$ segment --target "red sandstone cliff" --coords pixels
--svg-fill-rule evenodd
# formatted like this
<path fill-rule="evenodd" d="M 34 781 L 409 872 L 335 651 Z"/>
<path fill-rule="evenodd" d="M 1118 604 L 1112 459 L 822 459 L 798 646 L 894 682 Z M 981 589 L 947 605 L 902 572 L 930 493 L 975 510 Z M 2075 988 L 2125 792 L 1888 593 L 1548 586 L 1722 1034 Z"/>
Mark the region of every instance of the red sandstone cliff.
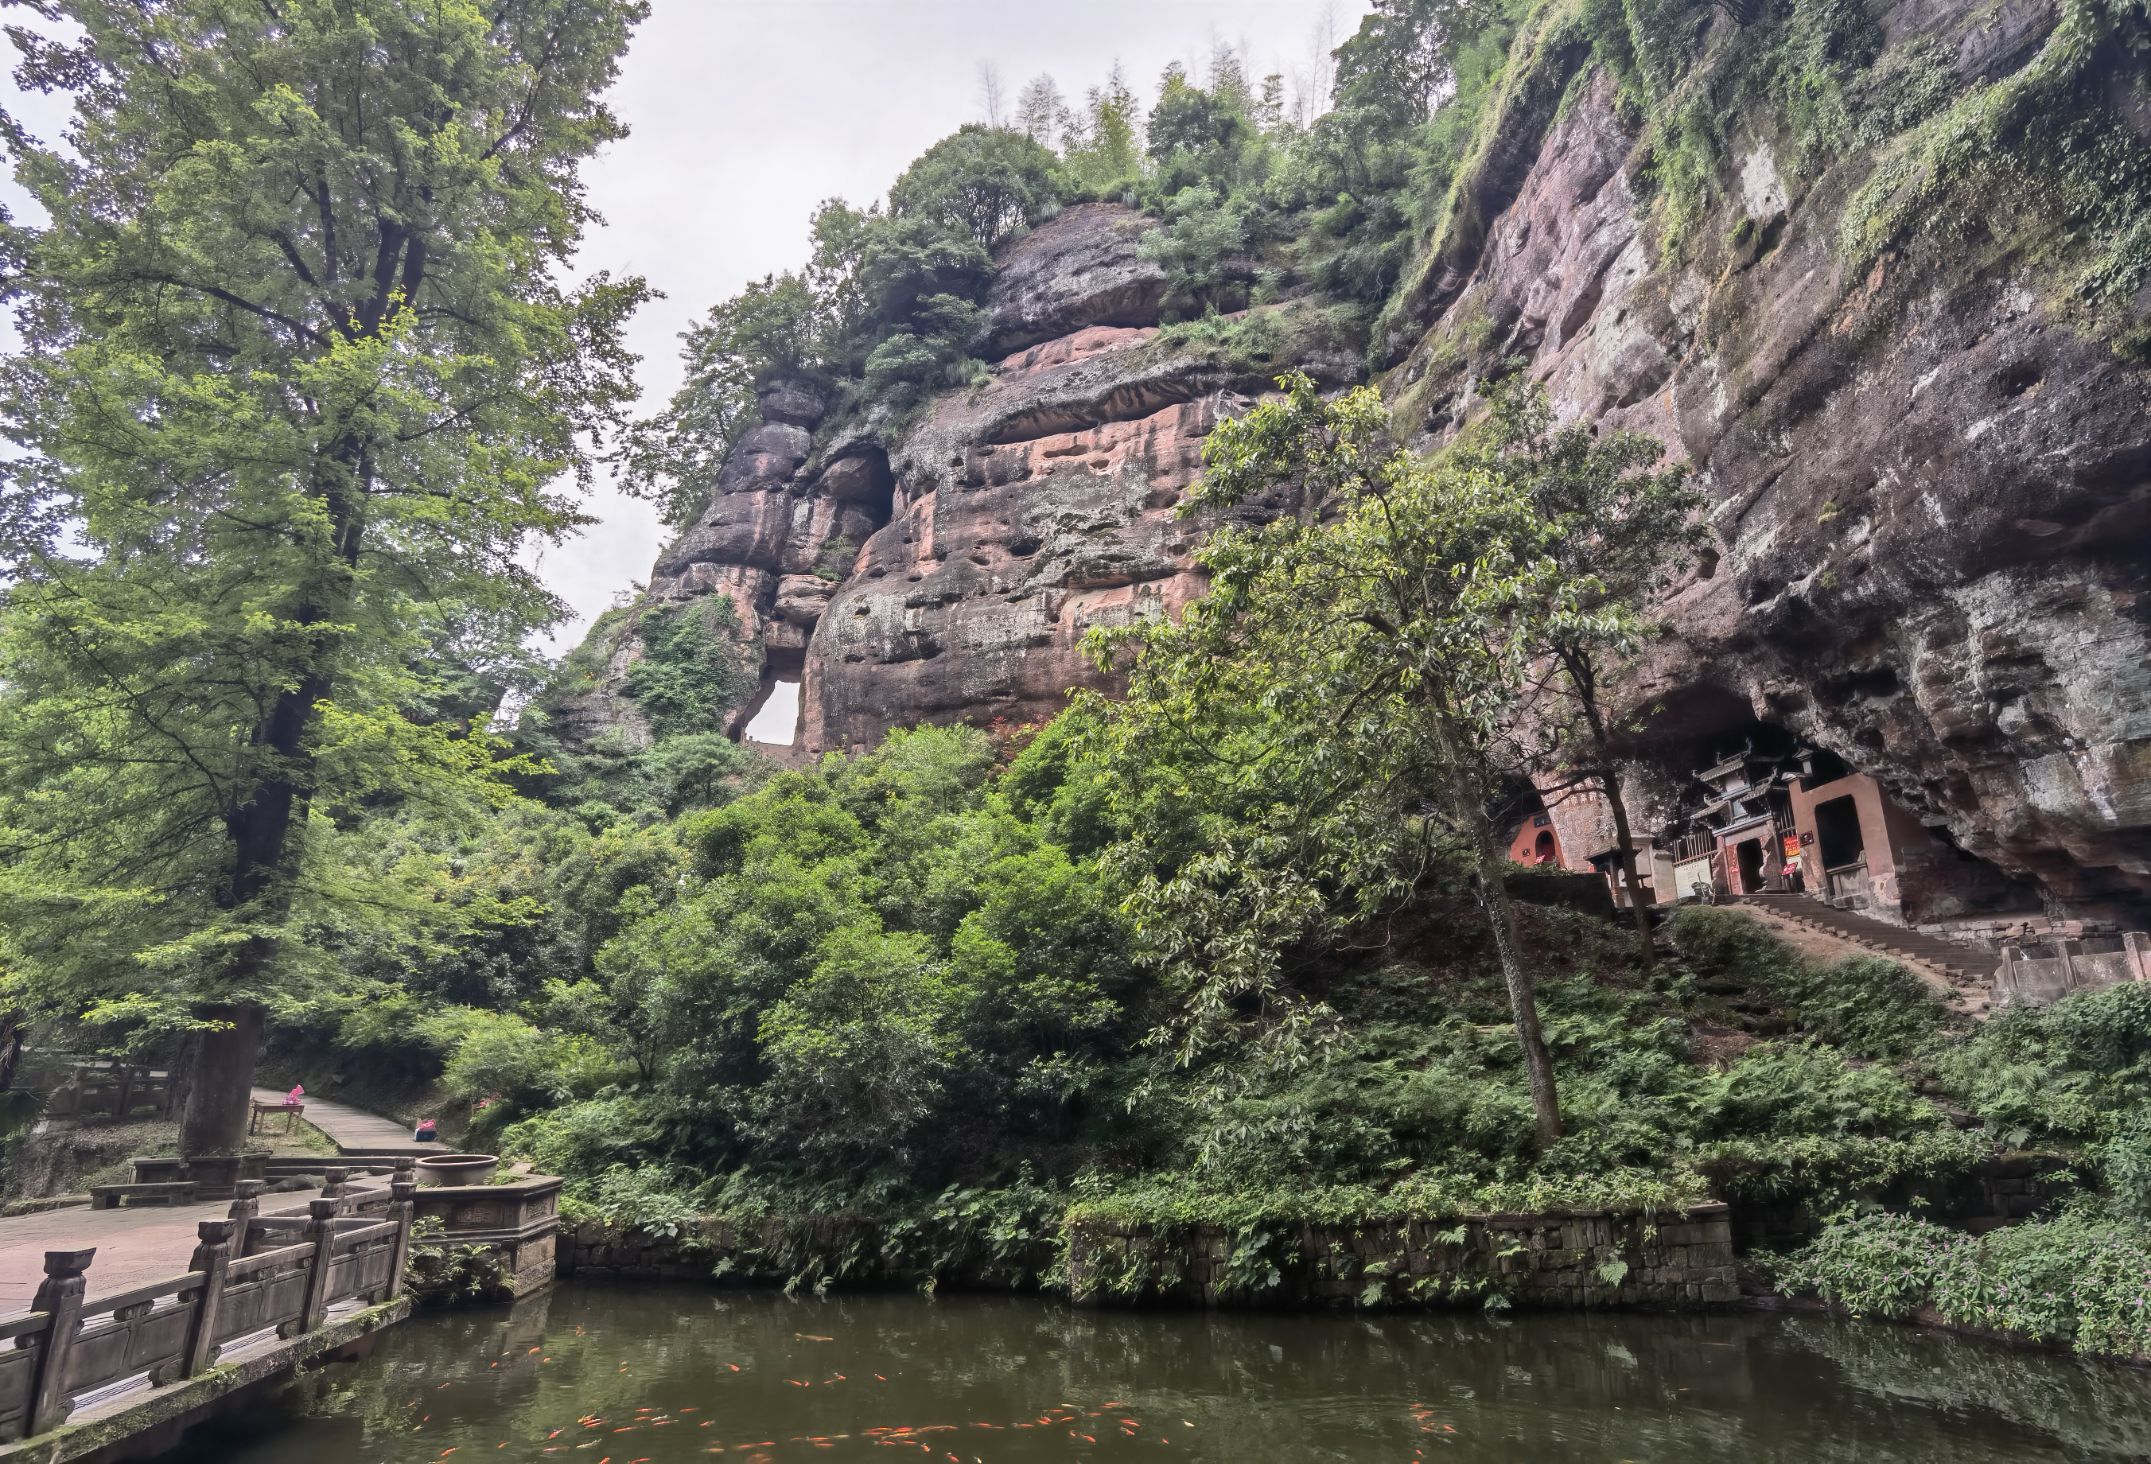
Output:
<path fill-rule="evenodd" d="M 2003 234 L 1924 241 L 1852 268 L 1838 242 L 1848 199 L 1878 164 L 1877 148 L 1856 148 L 1796 182 L 1773 118 L 1743 119 L 1726 142 L 1729 176 L 1697 235 L 1715 242 L 1668 265 L 1649 222 L 1637 139 L 1581 46 L 1549 47 L 1459 199 L 1475 226 L 1444 236 L 1435 269 L 1388 323 L 1399 364 L 1382 379 L 1406 430 L 1437 441 L 1471 410 L 1477 377 L 1498 359 L 1523 355 L 1564 416 L 1651 432 L 1696 466 L 1720 549 L 1663 608 L 1669 629 L 1626 694 L 1646 729 L 1634 747 L 1644 823 L 1676 807 L 1681 776 L 1710 741 L 1762 722 L 1818 744 L 1873 775 L 1942 841 L 2074 908 L 2144 917 L 2151 897 L 2151 377 L 2071 318 L 2036 258 Z M 907 722 L 1049 717 L 1092 673 L 1076 649 L 1088 626 L 1179 604 L 1200 590 L 1187 556 L 1202 529 L 1171 516 L 1212 427 L 1261 377 L 1159 346 L 1153 330 L 1162 280 L 1135 255 L 1142 217 L 1112 205 L 1082 205 L 1041 226 L 1005 255 L 991 298 L 991 380 L 937 400 L 915 424 L 827 430 L 811 395 L 781 388 L 725 467 L 718 497 L 655 567 L 646 605 L 727 593 L 768 675 L 803 675 L 805 750 L 859 748 Z M 2010 76 L 2038 54 L 2058 16 L 2043 0 L 1908 0 L 1880 14 L 1893 47 L 1924 39 L 1970 89 Z M 639 725 L 620 684 L 637 648 L 631 625 L 611 643 L 604 685 L 561 709 L 569 733 Z M 2140 74 L 2116 79 L 2113 108 L 2151 141 L 2151 97 Z M 1567 847 L 1602 845 L 1584 809 L 1559 809 Z M 2151 289 L 2128 308 L 2151 321 Z"/>

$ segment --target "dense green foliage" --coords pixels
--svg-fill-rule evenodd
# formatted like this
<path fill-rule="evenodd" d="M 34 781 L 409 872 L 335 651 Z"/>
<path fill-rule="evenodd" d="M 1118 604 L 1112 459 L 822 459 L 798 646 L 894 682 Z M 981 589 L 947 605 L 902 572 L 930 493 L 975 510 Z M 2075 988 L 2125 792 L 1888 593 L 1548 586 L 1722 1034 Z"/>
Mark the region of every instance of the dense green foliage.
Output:
<path fill-rule="evenodd" d="M 1706 907 L 1680 909 L 1671 922 L 1674 939 L 1691 964 L 1713 973 L 1719 981 L 1740 983 L 1782 1008 L 1791 1021 L 1817 1037 L 1865 1059 L 1897 1059 L 1909 1055 L 1934 1036 L 1945 1020 L 1940 995 L 1907 969 L 1880 957 L 1854 957 L 1830 966 L 1792 956 L 1773 932 L 1737 912 Z"/>
<path fill-rule="evenodd" d="M 400 797 L 479 806 L 506 794 L 483 718 L 525 635 L 561 609 L 517 556 L 578 522 L 556 479 L 590 471 L 590 435 L 616 424 L 633 391 L 620 326 L 644 292 L 639 281 L 564 281 L 589 217 L 577 168 L 623 129 L 599 101 L 644 5 L 574 0 L 449 1 L 420 8 L 358 0 L 296 0 L 265 25 L 259 7 L 223 0 L 148 5 L 82 0 L 41 7 L 72 24 L 63 40 L 12 27 L 27 84 L 71 94 L 75 114 L 65 148 L 7 127 L 16 175 L 50 222 L 6 229 L 20 341 L 0 382 L 0 416 L 15 450 L 1 516 L 0 896 L 12 996 L 52 1015 L 96 1010 L 128 1031 L 193 1029 L 205 1053 L 186 1114 L 189 1143 L 219 1149 L 239 1141 L 261 1002 L 340 976 L 297 932 L 362 908 L 386 924 L 427 921 L 426 871 L 345 860 L 343 840 L 364 809 Z"/>
<path fill-rule="evenodd" d="M 2151 1234 L 2140 1225 L 2111 1221 L 2090 1207 L 2078 1207 L 2055 1217 L 1972 1237 L 1908 1216 L 1876 1214 L 1834 1226 L 1813 1245 L 1777 1266 L 1779 1284 L 1788 1291 L 1810 1291 L 1856 1315 L 1905 1318 L 1925 1309 L 1944 1322 L 2066 1345 L 2082 1353 L 2151 1358 Z"/>
<path fill-rule="evenodd" d="M 875 752 L 720 790 L 702 811 L 648 824 L 522 809 L 503 819 L 551 847 L 510 869 L 468 865 L 472 883 L 501 908 L 529 899 L 515 942 L 429 957 L 446 981 L 356 1003 L 313 1040 L 373 1052 L 402 1024 L 424 1036 L 437 1094 L 490 1101 L 477 1123 L 504 1148 L 567 1174 L 574 1202 L 617 1222 L 683 1228 L 701 1211 L 767 1221 L 766 1261 L 822 1282 L 900 1256 L 928 1276 L 982 1255 L 1042 1266 L 1060 1212 L 1163 1224 L 1221 1223 L 1250 1242 L 1288 1222 L 1535 1204 L 1679 1205 L 1718 1190 L 1842 1207 L 1966 1167 L 2005 1143 L 2091 1142 L 2125 1199 L 2142 1186 L 2134 998 L 2110 992 L 1963 1032 L 1924 982 L 1885 961 L 1809 962 L 1737 911 L 1685 910 L 1671 924 L 1678 961 L 1647 968 L 1628 934 L 1596 918 L 1515 905 L 1485 857 L 1488 790 L 1546 722 L 1524 675 L 1573 634 L 1616 656 L 1654 559 L 1627 560 L 1608 537 L 1605 580 L 1564 566 L 1570 501 L 1617 505 L 1682 487 L 1624 439 L 1557 435 L 1520 399 L 1434 464 L 1395 451 L 1371 393 L 1325 403 L 1302 382 L 1212 438 L 1198 508 L 1273 488 L 1288 464 L 1309 511 L 1219 534 L 1204 551 L 1214 593 L 1175 624 L 1141 625 L 1100 645 L 1136 659 L 1126 700 L 1087 699 L 1048 727 L 999 742 L 962 728 L 900 732 Z M 1546 1133 L 1517 1031 L 1519 968 L 1564 1122 Z M 896 1240 L 819 1253 L 801 1214 L 876 1215 Z M 703 642 L 666 632 L 648 678 L 691 673 Z M 2050 1095 L 2052 1108 L 2006 1127 L 2016 1086 Z M 1950 1105 L 1995 1120 L 1985 1133 L 1954 1130 Z M 1428 665 L 1451 699 L 1420 695 Z"/>

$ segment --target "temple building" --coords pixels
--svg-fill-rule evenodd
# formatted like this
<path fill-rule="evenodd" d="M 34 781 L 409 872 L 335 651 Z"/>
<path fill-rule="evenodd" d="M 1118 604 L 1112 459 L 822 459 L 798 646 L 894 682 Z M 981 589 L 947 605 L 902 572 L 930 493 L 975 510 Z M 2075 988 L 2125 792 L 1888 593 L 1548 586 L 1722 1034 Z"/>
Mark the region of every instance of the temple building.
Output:
<path fill-rule="evenodd" d="M 1527 866 L 1552 865 L 1565 867 L 1558 836 L 1551 815 L 1542 809 L 1524 816 L 1510 838 L 1507 856 L 1511 862 Z"/>
<path fill-rule="evenodd" d="M 1795 893 L 1889 922 L 1909 926 L 1990 920 L 2000 913 L 2037 913 L 2039 904 L 2030 889 L 1955 848 L 1944 829 L 1930 828 L 1868 776 L 1829 751 L 1808 745 L 1768 722 L 1752 721 L 1692 737 L 1682 748 L 1661 746 L 1660 759 L 1631 765 L 1625 775 L 1639 882 L 1647 904 Z M 1521 863 L 1540 863 L 1538 832 L 1550 833 L 1554 855 L 1571 871 L 1595 871 L 1608 880 L 1617 904 L 1629 903 L 1619 873 L 1610 812 L 1601 794 L 1568 789 L 1553 799 L 1544 831 L 1526 822 L 1511 853 Z"/>

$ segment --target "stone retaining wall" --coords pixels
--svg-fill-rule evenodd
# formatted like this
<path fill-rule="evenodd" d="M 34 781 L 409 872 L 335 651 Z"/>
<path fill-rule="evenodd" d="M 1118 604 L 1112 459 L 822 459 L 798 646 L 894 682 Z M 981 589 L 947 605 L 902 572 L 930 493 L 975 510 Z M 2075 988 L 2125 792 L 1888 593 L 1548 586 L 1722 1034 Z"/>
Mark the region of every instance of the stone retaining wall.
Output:
<path fill-rule="evenodd" d="M 2085 1177 L 2069 1157 L 2055 1153 L 2021 1152 L 2000 1154 L 1942 1174 L 1909 1176 L 1860 1197 L 1893 1213 L 1917 1213 L 1933 1222 L 1979 1234 L 2033 1217 L 2047 1210 L 2059 1199 L 2082 1188 Z M 1726 1185 L 1742 1186 L 1735 1201 L 1733 1229 L 1738 1252 L 1794 1249 L 1814 1239 L 1824 1229 L 1824 1207 L 1801 1193 L 1751 1196 L 1763 1172 L 1759 1165 L 1716 1165 L 1711 1175 L 1716 1192 L 1727 1193 Z"/>
<path fill-rule="evenodd" d="M 1306 1225 L 1236 1247 L 1226 1229 L 1210 1225 L 1168 1229 L 1078 1223 L 1069 1228 L 1070 1295 L 1080 1304 L 1167 1300 L 1208 1305 L 1375 1306 L 1476 1302 L 1490 1293 L 1529 1306 L 1693 1306 L 1734 1302 L 1739 1296 L 1727 1206 L 1715 1204 L 1654 1216 L 1636 1212 L 1568 1211 L 1330 1226 Z"/>
<path fill-rule="evenodd" d="M 1477 1303 L 1491 1292 L 1524 1306 L 1693 1306 L 1737 1301 L 1731 1228 L 1725 1205 L 1661 1214 L 1570 1211 L 1342 1226 L 1300 1226 L 1268 1235 L 1237 1254 L 1229 1232 L 1211 1225 L 1169 1230 L 1073 1222 L 1067 1234 L 1071 1295 L 1081 1304 L 1147 1300 L 1209 1305 L 1396 1306 Z M 907 1284 L 918 1279 L 884 1264 L 878 1226 L 862 1216 L 707 1222 L 690 1232 L 673 1235 L 615 1228 L 590 1219 L 562 1231 L 556 1259 L 561 1276 L 655 1280 L 720 1278 L 734 1284 L 782 1284 L 816 1256 L 847 1285 Z M 962 1268 L 943 1285 L 1011 1290 L 1030 1283 L 1052 1257 L 1042 1252 L 1021 1269 Z"/>
<path fill-rule="evenodd" d="M 798 1270 L 797 1262 L 810 1254 L 826 1258 L 855 1257 L 855 1264 L 847 1269 L 848 1279 L 868 1283 L 885 1277 L 879 1262 L 881 1243 L 879 1226 L 864 1217 L 819 1217 L 808 1219 L 768 1218 L 746 1221 L 709 1218 L 676 1235 L 613 1226 L 587 1219 L 560 1233 L 556 1255 L 558 1275 L 590 1278 L 723 1280 L 744 1284 L 783 1284 Z"/>

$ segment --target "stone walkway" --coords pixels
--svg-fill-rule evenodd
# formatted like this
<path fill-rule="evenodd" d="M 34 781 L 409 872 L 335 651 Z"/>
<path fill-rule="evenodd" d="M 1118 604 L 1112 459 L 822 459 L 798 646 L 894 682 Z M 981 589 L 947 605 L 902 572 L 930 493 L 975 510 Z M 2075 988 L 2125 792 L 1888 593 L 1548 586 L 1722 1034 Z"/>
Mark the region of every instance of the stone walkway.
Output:
<path fill-rule="evenodd" d="M 91 1296 L 113 1293 L 186 1272 L 197 1240 L 197 1222 L 227 1216 L 229 1200 L 178 1206 L 152 1206 L 99 1210 L 78 1206 L 0 1220 L 0 1318 L 27 1310 L 43 1275 L 43 1254 L 48 1250 L 94 1247 L 98 1250 L 88 1275 Z M 326 1134 L 342 1153 L 426 1154 L 443 1152 L 442 1145 L 416 1145 L 401 1124 L 342 1104 L 307 1097 L 303 1118 Z M 306 1214 L 306 1203 L 318 1189 L 265 1195 L 260 1212 L 266 1215 Z M 256 1088 L 253 1095 L 262 1102 L 282 1102 L 282 1092 Z"/>
<path fill-rule="evenodd" d="M 0 1318 L 28 1310 L 42 1276 L 45 1250 L 97 1248 L 87 1277 L 92 1298 L 185 1273 L 198 1239 L 197 1222 L 227 1217 L 229 1200 L 177 1206 L 149 1206 L 94 1210 L 80 1206 L 0 1219 Z M 317 1189 L 264 1196 L 260 1213 L 267 1215 L 305 1214 L 307 1201 L 319 1195 Z"/>
<path fill-rule="evenodd" d="M 397 1154 L 423 1155 L 444 1153 L 443 1145 L 413 1143 L 410 1130 L 395 1121 L 336 1102 L 307 1095 L 304 1099 L 303 1121 L 321 1130 L 336 1144 L 340 1153 Z M 282 1103 L 284 1093 L 256 1087 L 253 1094 L 256 1102 Z"/>

